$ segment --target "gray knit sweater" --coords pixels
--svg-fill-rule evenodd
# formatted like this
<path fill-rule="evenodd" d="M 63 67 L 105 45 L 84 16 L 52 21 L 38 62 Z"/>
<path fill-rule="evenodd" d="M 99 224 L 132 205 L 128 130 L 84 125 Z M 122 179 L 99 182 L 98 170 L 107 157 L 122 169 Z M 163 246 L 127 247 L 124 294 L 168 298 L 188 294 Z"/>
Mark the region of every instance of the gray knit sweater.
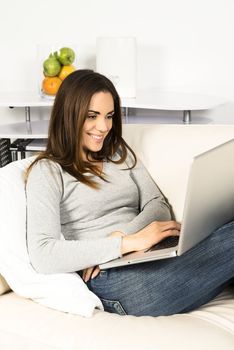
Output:
<path fill-rule="evenodd" d="M 39 273 L 50 273 L 73 272 L 111 260 L 121 256 L 121 237 L 108 238 L 112 231 L 121 231 L 125 234 L 133 234 L 155 220 L 170 220 L 170 212 L 167 203 L 142 163 L 138 160 L 136 167 L 131 170 L 122 170 L 127 168 L 126 164 L 116 165 L 111 162 L 105 162 L 103 170 L 109 182 L 105 182 L 98 177 L 94 178 L 100 185 L 100 189 L 96 190 L 81 183 L 65 171 L 56 163 L 46 160 L 40 160 L 32 169 L 29 175 L 26 187 L 27 205 L 27 242 L 30 259 L 33 266 Z"/>

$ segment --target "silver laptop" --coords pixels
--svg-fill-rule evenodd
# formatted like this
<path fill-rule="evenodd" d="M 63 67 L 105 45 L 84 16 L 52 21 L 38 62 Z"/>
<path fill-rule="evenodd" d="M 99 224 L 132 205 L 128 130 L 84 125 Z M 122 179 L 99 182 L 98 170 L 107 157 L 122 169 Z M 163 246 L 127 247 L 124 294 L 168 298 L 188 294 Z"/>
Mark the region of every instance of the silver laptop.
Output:
<path fill-rule="evenodd" d="M 100 265 L 101 270 L 131 264 L 141 263 L 161 259 L 179 256 L 186 252 L 208 236 L 216 229 L 229 222 L 234 220 L 234 139 L 231 140 L 193 158 L 188 181 L 180 237 L 170 237 L 149 249 L 126 254 L 122 257 Z"/>

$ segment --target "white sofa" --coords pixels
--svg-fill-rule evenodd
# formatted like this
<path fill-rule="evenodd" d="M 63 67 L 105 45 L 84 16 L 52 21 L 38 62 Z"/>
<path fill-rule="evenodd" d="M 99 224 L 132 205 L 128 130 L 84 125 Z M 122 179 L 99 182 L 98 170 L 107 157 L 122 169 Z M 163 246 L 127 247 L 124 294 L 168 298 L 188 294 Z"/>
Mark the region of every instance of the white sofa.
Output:
<path fill-rule="evenodd" d="M 157 318 L 149 317 L 120 316 L 97 310 L 91 318 L 87 318 L 59 311 L 40 305 L 35 302 L 17 295 L 11 291 L 0 295 L 0 350 L 84 350 L 88 349 L 103 350 L 115 350 L 119 349 L 134 350 L 166 350 L 170 349 L 191 350 L 199 349 L 234 350 L 234 287 L 231 286 L 212 301 L 197 310 L 189 313 Z M 173 208 L 177 220 L 181 221 L 189 167 L 193 156 L 209 149 L 234 137 L 234 125 L 124 125 L 124 137 L 143 161 L 164 194 L 169 200 Z M 0 281 L 0 294 L 7 290 L 7 285 Z"/>

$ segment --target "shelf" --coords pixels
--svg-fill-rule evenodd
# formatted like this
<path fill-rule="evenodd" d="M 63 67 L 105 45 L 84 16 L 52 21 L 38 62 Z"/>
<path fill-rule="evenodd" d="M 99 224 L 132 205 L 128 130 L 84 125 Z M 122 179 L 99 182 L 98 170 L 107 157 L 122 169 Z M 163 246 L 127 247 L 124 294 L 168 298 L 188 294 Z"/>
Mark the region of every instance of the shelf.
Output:
<path fill-rule="evenodd" d="M 26 146 L 25 151 L 33 151 L 33 152 L 37 151 L 41 151 L 45 150 L 47 141 L 47 139 L 35 139 L 33 140 Z"/>
<path fill-rule="evenodd" d="M 47 120 L 42 120 L 44 121 L 39 121 L 25 122 L 8 124 L 0 125 L 0 138 L 8 138 L 12 139 L 17 138 L 23 138 L 28 139 L 26 138 L 40 139 L 47 138 L 48 134 L 48 129 L 49 121 Z"/>
<path fill-rule="evenodd" d="M 179 111 L 183 112 L 183 123 L 191 123 L 191 111 L 196 110 L 202 110 L 211 109 L 227 102 L 222 98 L 215 96 L 191 93 L 184 93 L 169 91 L 159 91 L 155 89 L 151 89 L 150 91 L 140 90 L 136 93 L 136 98 L 121 98 L 121 104 L 124 109 L 124 113 L 127 121 L 128 115 L 128 108 L 132 108 L 153 109 L 158 110 Z M 26 122 L 30 122 L 30 107 L 50 107 L 53 105 L 54 99 L 41 98 L 37 92 L 12 92 L 10 93 L 0 93 L 0 107 L 25 107 L 25 118 Z"/>
<path fill-rule="evenodd" d="M 48 107 L 53 105 L 54 100 L 44 99 L 46 98 L 41 98 L 38 93 L 32 92 L 16 92 L 2 93 L 1 91 L 0 96 L 0 107 Z"/>
<path fill-rule="evenodd" d="M 182 93 L 170 91 L 158 91 L 153 89 L 149 91 L 139 90 L 136 95 L 136 98 L 121 98 L 122 103 L 122 107 L 167 110 L 200 110 L 213 108 L 228 101 L 216 96 L 191 93 Z M 54 99 L 41 98 L 36 92 L 10 92 L 8 93 L 0 93 L 0 107 L 48 107 L 53 105 Z"/>
<path fill-rule="evenodd" d="M 182 111 L 203 110 L 210 109 L 222 104 L 228 102 L 222 98 L 216 96 L 210 95 L 191 93 L 185 93 L 170 91 L 160 91 L 153 89 L 149 91 L 138 91 L 135 98 L 122 98 L 122 107 L 137 108 L 152 109 L 161 110 Z"/>
<path fill-rule="evenodd" d="M 44 149 L 48 135 L 49 120 L 37 121 L 31 121 L 30 114 L 30 107 L 53 107 L 54 99 L 48 99 L 40 97 L 38 93 L 34 92 L 10 92 L 8 93 L 0 93 L 0 107 L 21 107 L 25 108 L 25 122 L 0 125 L 0 138 L 7 139 L 21 139 L 32 140 L 23 152 L 21 152 L 21 156 L 25 157 L 25 151 L 32 151 Z M 201 110 L 210 109 L 227 102 L 220 98 L 215 96 L 205 95 L 201 94 L 183 93 L 165 91 L 163 92 L 152 89 L 149 91 L 138 91 L 135 98 L 121 98 L 121 104 L 124 109 L 125 122 L 128 123 L 128 108 L 153 109 L 157 110 L 180 111 L 183 113 L 183 122 L 188 125 L 191 121 L 191 111 L 196 110 Z M 17 150 L 12 152 L 14 160 L 18 159 Z"/>

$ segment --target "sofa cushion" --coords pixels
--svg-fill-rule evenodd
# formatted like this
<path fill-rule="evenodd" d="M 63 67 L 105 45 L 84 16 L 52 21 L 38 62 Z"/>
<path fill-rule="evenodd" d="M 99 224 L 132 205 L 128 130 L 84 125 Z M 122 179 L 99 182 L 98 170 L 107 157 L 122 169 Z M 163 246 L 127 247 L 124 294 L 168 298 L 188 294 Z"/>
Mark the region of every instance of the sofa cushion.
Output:
<path fill-rule="evenodd" d="M 0 275 L 0 295 L 1 295 L 11 290 L 10 289 L 10 288 L 3 276 Z"/>
<path fill-rule="evenodd" d="M 84 315 L 87 311 L 85 301 L 80 305 L 79 301 L 86 300 L 89 306 L 88 311 L 89 316 L 95 306 L 101 307 L 99 301 L 96 296 L 89 294 L 91 298 L 91 305 L 85 297 L 86 289 L 82 287 L 82 297 L 78 291 L 80 287 L 80 281 L 78 275 L 68 274 L 59 274 L 62 280 L 58 280 L 58 275 L 52 277 L 35 273 L 30 263 L 26 247 L 25 214 L 25 196 L 22 178 L 22 172 L 31 160 L 26 160 L 15 162 L 0 170 L 0 210 L 1 214 L 0 227 L 0 270 L 13 290 L 20 295 L 32 298 L 45 305 L 62 310 L 72 310 L 72 305 L 76 305 L 76 311 L 78 314 L 80 306 Z M 234 125 L 224 125 L 125 125 L 123 129 L 125 138 L 140 157 L 163 192 L 172 204 L 177 220 L 181 220 L 189 166 L 193 156 L 232 138 L 234 134 Z M 53 297 L 57 291 L 61 293 L 57 299 Z M 16 202 L 17 195 L 22 199 Z M 72 283 L 72 288 L 69 288 L 69 283 Z M 71 304 L 67 305 L 69 297 Z M 70 295 L 74 296 L 73 300 Z"/>
<path fill-rule="evenodd" d="M 85 316 L 91 316 L 95 307 L 103 309 L 100 299 L 90 291 L 79 275 L 75 273 L 53 274 L 46 275 L 37 273 L 31 265 L 27 250 L 26 237 L 26 201 L 24 179 L 24 172 L 27 167 L 34 158 L 29 158 L 11 163 L 0 169 L 0 211 L 1 215 L 0 226 L 0 272 L 4 277 L 11 288 L 18 294 L 25 297 L 33 299 L 39 303 L 55 309 Z"/>
<path fill-rule="evenodd" d="M 117 350 L 121 349 L 132 350 L 167 350 L 171 349 L 190 350 L 233 350 L 234 338 L 234 305 L 233 290 L 227 289 L 210 303 L 195 311 L 185 314 L 157 317 L 143 316 L 139 317 L 131 316 L 121 316 L 97 310 L 92 318 L 85 319 L 77 315 L 66 314 L 43 307 L 31 301 L 17 296 L 13 293 L 9 293 L 0 297 L 0 348 L 6 350 L 23 350 L 27 349 L 40 350 L 50 350 L 54 349 L 61 350 Z"/>

